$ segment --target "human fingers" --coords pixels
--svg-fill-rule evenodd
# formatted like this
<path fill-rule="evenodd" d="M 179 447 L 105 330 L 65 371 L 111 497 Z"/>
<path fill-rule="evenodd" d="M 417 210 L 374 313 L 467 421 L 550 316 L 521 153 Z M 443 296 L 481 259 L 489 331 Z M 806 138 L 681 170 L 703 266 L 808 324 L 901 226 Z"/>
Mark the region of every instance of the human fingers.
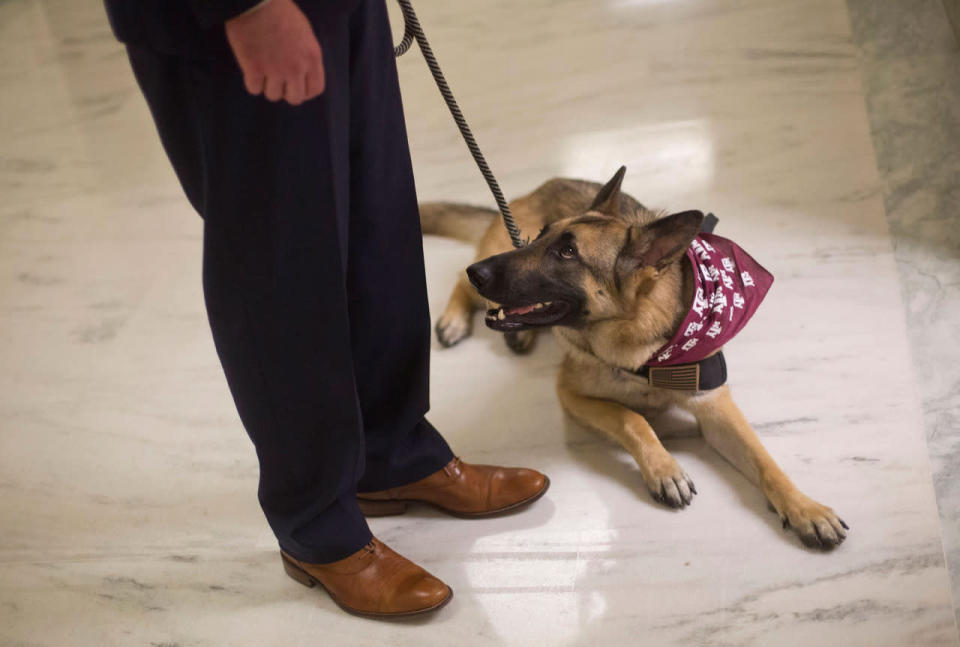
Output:
<path fill-rule="evenodd" d="M 284 81 L 282 77 L 275 76 L 271 76 L 266 79 L 264 87 L 264 96 L 270 101 L 275 102 L 280 100 L 284 95 Z"/>

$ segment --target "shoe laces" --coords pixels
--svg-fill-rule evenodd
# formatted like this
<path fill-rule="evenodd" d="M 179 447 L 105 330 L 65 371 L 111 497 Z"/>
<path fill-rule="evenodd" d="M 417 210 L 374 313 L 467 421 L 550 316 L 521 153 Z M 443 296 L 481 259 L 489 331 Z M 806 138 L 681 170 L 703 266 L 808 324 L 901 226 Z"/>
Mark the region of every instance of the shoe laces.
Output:
<path fill-rule="evenodd" d="M 455 456 L 452 461 L 443 468 L 448 477 L 453 477 L 456 472 L 459 471 L 462 461 L 459 456 Z"/>

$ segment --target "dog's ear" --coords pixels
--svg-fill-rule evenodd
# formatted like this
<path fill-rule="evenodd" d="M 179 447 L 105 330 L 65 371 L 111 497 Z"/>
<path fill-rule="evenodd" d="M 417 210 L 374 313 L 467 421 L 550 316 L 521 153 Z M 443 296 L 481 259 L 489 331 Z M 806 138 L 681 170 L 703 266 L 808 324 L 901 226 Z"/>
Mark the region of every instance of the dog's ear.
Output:
<path fill-rule="evenodd" d="M 652 267 L 658 271 L 682 257 L 692 241 L 698 234 L 705 215 L 699 211 L 686 211 L 661 218 L 649 224 L 632 226 L 628 232 L 627 240 L 618 260 L 618 271 L 631 272 L 646 267 Z"/>
<path fill-rule="evenodd" d="M 619 215 L 619 203 L 621 184 L 626 171 L 626 166 L 621 166 L 611 179 L 601 188 L 588 210 L 598 212 L 606 215 L 615 217 Z"/>

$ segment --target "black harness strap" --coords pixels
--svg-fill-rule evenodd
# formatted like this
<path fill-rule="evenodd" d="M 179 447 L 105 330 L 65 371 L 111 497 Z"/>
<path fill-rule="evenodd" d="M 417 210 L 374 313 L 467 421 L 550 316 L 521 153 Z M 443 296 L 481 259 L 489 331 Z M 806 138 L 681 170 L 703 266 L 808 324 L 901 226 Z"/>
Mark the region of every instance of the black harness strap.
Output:
<path fill-rule="evenodd" d="M 711 212 L 706 215 L 704 219 L 700 229 L 701 233 L 712 233 L 720 220 Z"/>
<path fill-rule="evenodd" d="M 648 379 L 651 386 L 667 389 L 689 391 L 705 391 L 718 388 L 727 382 L 727 369 L 724 356 L 722 351 L 695 363 L 652 367 L 644 365 L 632 373 Z"/>

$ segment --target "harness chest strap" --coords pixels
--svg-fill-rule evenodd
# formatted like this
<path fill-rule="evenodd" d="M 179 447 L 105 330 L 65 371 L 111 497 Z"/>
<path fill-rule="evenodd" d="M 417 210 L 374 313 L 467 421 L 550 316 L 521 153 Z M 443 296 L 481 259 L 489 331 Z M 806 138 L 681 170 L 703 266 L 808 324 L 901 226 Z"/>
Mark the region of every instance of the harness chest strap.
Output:
<path fill-rule="evenodd" d="M 718 388 L 727 382 L 727 368 L 723 353 L 718 352 L 708 357 L 693 363 L 663 366 L 643 366 L 632 373 L 641 377 L 648 378 L 649 384 L 654 387 L 674 390 L 689 391 L 704 391 Z"/>

